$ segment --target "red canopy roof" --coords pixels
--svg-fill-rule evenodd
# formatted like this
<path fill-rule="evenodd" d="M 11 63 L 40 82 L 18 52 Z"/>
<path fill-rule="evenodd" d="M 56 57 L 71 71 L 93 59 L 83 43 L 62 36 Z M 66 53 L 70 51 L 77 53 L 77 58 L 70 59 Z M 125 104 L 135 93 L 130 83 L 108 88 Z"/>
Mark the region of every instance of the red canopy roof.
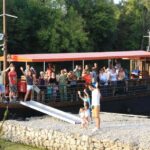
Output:
<path fill-rule="evenodd" d="M 106 52 L 97 52 L 79 53 L 62 53 L 44 54 L 15 54 L 11 55 L 11 57 L 9 61 L 20 62 L 51 62 L 68 61 L 73 61 L 90 60 L 96 60 L 113 59 L 120 59 L 122 58 L 135 59 L 150 58 L 150 52 L 139 50 L 137 51 L 124 51 Z M 0 59 L 3 60 L 3 58 Z"/>

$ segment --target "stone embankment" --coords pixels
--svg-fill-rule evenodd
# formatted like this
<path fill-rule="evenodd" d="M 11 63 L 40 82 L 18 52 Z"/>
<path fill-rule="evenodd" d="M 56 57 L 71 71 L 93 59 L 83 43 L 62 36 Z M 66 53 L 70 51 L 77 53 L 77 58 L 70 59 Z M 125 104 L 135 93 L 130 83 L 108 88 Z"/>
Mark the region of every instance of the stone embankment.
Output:
<path fill-rule="evenodd" d="M 150 150 L 150 120 L 146 117 L 142 116 L 138 116 L 108 113 L 101 113 L 101 129 L 92 134 L 92 130 L 94 127 L 94 123 L 90 124 L 87 129 L 82 129 L 80 125 L 73 125 L 56 119 L 48 116 L 39 117 L 35 118 L 29 118 L 25 121 L 21 121 L 9 120 L 5 122 L 3 129 L 3 133 L 2 138 L 14 142 L 16 142 L 43 148 L 50 150 Z"/>

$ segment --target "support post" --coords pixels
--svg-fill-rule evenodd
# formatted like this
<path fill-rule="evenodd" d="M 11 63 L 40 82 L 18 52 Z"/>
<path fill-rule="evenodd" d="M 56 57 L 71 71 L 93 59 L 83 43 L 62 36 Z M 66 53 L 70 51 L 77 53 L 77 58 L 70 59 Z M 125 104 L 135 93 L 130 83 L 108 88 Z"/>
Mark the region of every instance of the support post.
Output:
<path fill-rule="evenodd" d="M 74 60 L 72 63 L 72 70 L 74 70 Z"/>
<path fill-rule="evenodd" d="M 43 64 L 43 70 L 45 73 L 46 70 L 45 65 L 45 61 Z"/>
<path fill-rule="evenodd" d="M 6 70 L 7 66 L 7 40 L 6 25 L 6 4 L 5 0 L 3 0 L 3 36 L 4 34 L 3 42 L 4 46 L 3 47 L 3 58 L 4 56 L 3 61 L 3 70 Z M 4 71 L 3 82 L 5 86 L 6 84 L 6 74 Z"/>
<path fill-rule="evenodd" d="M 85 63 L 83 59 L 82 64 L 82 69 L 84 69 Z"/>
<path fill-rule="evenodd" d="M 27 62 L 26 60 L 25 66 L 25 70 L 27 70 Z"/>

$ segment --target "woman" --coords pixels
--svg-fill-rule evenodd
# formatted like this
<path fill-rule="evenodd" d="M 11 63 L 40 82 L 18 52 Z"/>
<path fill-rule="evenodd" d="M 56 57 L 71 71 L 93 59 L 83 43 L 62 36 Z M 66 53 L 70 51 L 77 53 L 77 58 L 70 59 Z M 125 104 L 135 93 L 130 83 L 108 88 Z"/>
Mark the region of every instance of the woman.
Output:
<path fill-rule="evenodd" d="M 30 100 L 32 100 L 33 96 L 33 80 L 32 73 L 29 69 L 26 74 L 24 71 L 22 66 L 21 68 L 20 66 L 20 69 L 25 76 L 26 77 L 27 87 L 27 91 L 24 98 L 24 101 L 26 101 L 29 95 L 30 93 L 31 95 Z"/>
<path fill-rule="evenodd" d="M 102 68 L 99 73 L 99 79 L 100 85 L 108 85 L 108 83 L 107 74 L 106 74 L 104 69 Z"/>

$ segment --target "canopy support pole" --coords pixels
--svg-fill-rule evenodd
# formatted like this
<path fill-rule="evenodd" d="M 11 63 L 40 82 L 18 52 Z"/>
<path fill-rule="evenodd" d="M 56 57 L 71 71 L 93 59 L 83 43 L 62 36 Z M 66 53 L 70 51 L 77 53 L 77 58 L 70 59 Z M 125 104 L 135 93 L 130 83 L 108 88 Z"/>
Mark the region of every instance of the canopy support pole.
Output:
<path fill-rule="evenodd" d="M 43 69 L 44 73 L 46 68 L 45 67 L 45 62 L 44 60 L 43 67 Z"/>
<path fill-rule="evenodd" d="M 84 70 L 85 63 L 83 59 L 82 63 L 82 67 Z"/>
<path fill-rule="evenodd" d="M 74 70 L 74 61 L 72 61 L 72 70 Z"/>
<path fill-rule="evenodd" d="M 27 60 L 25 63 L 25 68 L 27 71 Z"/>

